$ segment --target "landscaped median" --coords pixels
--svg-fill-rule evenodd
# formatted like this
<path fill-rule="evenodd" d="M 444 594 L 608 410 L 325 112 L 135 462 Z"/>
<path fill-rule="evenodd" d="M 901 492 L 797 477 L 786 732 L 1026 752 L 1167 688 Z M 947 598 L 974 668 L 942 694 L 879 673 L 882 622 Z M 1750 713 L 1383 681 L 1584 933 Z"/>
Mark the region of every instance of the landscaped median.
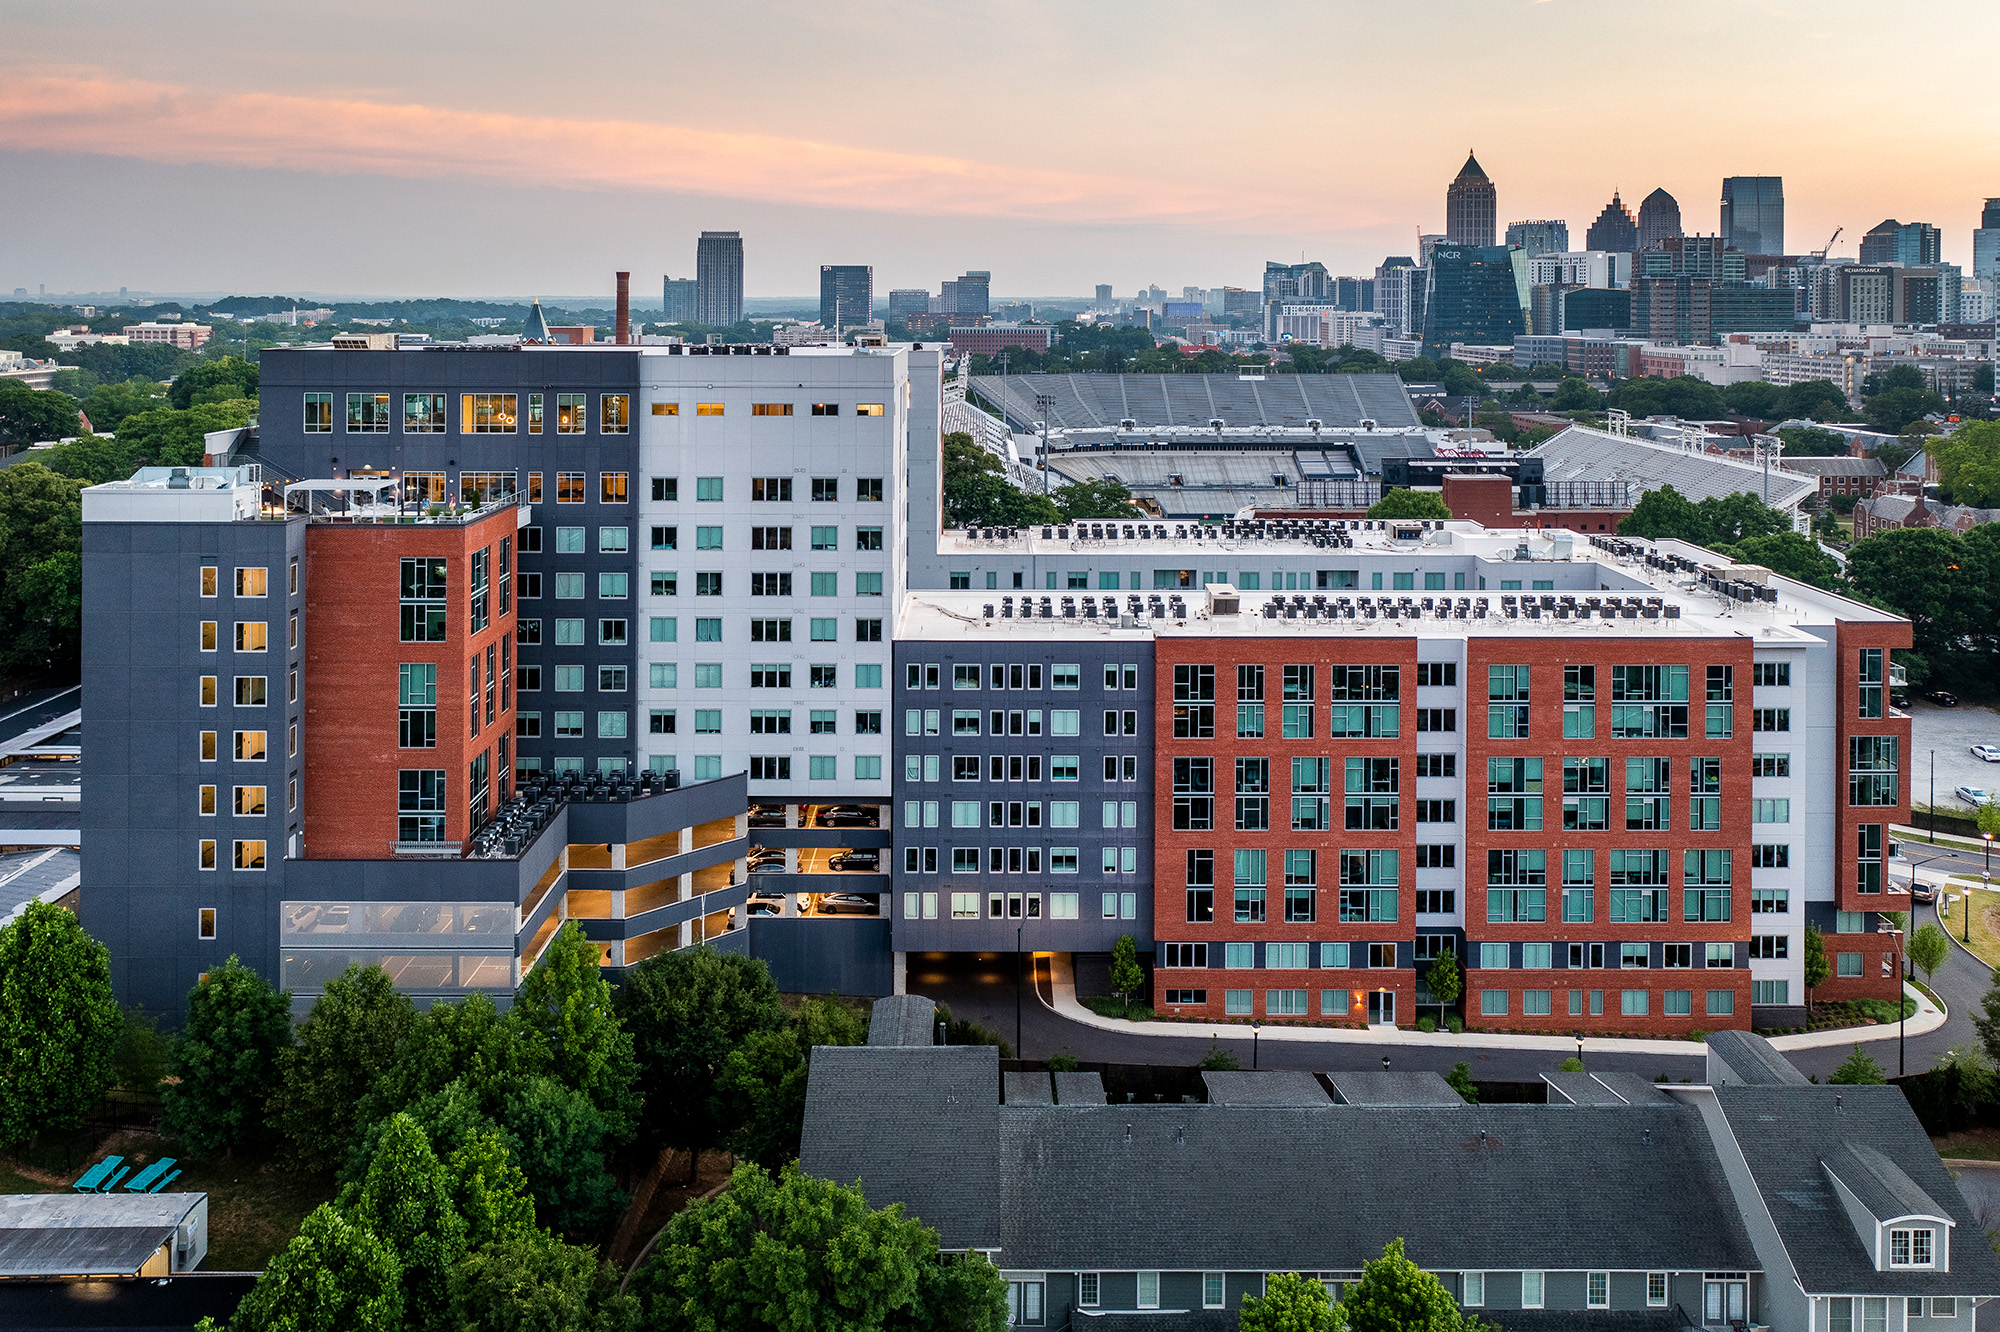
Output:
<path fill-rule="evenodd" d="M 1294 1042 L 1375 1045 L 1435 1045 L 1441 1048 L 1477 1048 L 1575 1052 L 1575 1037 L 1570 1035 L 1497 1032 L 1433 1032 L 1386 1026 L 1360 1028 L 1275 1025 L 1258 1025 L 1258 1038 Z M 1050 955 L 1050 995 L 1044 1002 L 1057 1014 L 1087 1026 L 1127 1034 L 1185 1038 L 1227 1034 L 1239 1040 L 1251 1034 L 1251 1023 L 1220 1021 L 1165 1021 L 1137 1016 L 1151 1011 L 1132 1004 L 1133 1019 L 1106 1014 L 1118 1001 L 1100 1005 L 1078 999 L 1071 957 L 1066 954 Z M 1888 1021 L 1835 1027 L 1772 1037 L 1771 1044 L 1782 1051 L 1887 1039 L 1898 1030 L 1893 1004 L 1881 1004 Z M 1586 1037 L 1591 1048 L 1627 1053 L 1690 1056 L 1701 1053 L 1701 1043 L 1684 1039 L 1593 1036 Z M 1947 1015 L 1940 1005 L 1912 986 L 1905 985 L 1905 1004 L 1913 1003 L 1904 1031 L 1911 1036 L 1927 1033 L 1944 1024 Z"/>

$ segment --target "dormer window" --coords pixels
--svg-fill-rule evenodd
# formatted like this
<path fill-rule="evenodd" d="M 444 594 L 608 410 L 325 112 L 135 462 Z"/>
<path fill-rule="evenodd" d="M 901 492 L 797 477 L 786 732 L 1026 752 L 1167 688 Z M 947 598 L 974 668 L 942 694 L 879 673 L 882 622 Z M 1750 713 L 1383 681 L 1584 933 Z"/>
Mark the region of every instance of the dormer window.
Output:
<path fill-rule="evenodd" d="M 1890 1268 L 1930 1268 L 1934 1266 L 1934 1231 L 1929 1228 L 1898 1228 L 1890 1230 Z"/>

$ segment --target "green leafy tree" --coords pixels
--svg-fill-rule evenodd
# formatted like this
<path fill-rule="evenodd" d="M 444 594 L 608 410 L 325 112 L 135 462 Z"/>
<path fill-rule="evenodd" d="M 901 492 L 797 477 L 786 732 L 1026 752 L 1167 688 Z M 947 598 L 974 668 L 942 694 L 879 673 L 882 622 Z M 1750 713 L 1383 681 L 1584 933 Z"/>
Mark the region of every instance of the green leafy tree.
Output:
<path fill-rule="evenodd" d="M 105 435 L 87 435 L 41 452 L 36 461 L 58 475 L 79 479 L 91 485 L 128 479 L 136 468 L 131 452 L 114 437 Z"/>
<path fill-rule="evenodd" d="M 450 1302 L 456 1326 L 468 1332 L 625 1332 L 636 1325 L 637 1299 L 619 1294 L 617 1274 L 590 1248 L 567 1244 L 541 1232 L 527 1232 L 473 1251 L 450 1275 Z"/>
<path fill-rule="evenodd" d="M 32 390 L 16 380 L 0 380 L 0 442 L 24 445 L 78 435 L 81 431 L 78 401 L 68 394 L 53 390 Z"/>
<path fill-rule="evenodd" d="M 811 1177 L 792 1167 L 776 1178 L 755 1166 L 739 1165 L 726 1191 L 688 1206 L 671 1220 L 651 1262 L 635 1276 L 648 1325 L 712 1332 L 806 1326 L 861 1329 L 881 1327 L 893 1313 L 918 1306 L 921 1266 L 939 1261 L 935 1235 L 895 1206 L 871 1211 L 859 1189 Z"/>
<path fill-rule="evenodd" d="M 1704 546 L 1713 539 L 1713 530 L 1698 506 L 1684 497 L 1670 484 L 1644 493 L 1629 515 L 1619 522 L 1618 535 L 1650 539 L 1678 539 Z"/>
<path fill-rule="evenodd" d="M 1764 381 L 1750 380 L 1728 385 L 1723 390 L 1724 401 L 1730 412 L 1763 420 L 1774 420 L 1781 414 L 1784 401 L 1784 389 Z"/>
<path fill-rule="evenodd" d="M 1978 621 L 1989 601 L 1964 539 L 1952 532 L 1929 527 L 1889 530 L 1854 544 L 1848 554 L 1848 576 L 1862 596 L 1894 610 L 1912 621 L 1913 648 L 1935 665 L 1953 660 L 1964 637 L 1987 626 Z"/>
<path fill-rule="evenodd" d="M 1379 519 L 1448 519 L 1452 516 L 1439 493 L 1399 488 L 1391 491 L 1368 508 L 1367 517 Z"/>
<path fill-rule="evenodd" d="M 1459 1060 L 1444 1075 L 1446 1081 L 1467 1103 L 1476 1105 L 1479 1101 L 1479 1095 L 1472 1079 L 1469 1062 Z"/>
<path fill-rule="evenodd" d="M 95 432 L 113 432 L 126 417 L 141 412 L 165 409 L 168 405 L 167 398 L 156 382 L 142 379 L 97 385 L 81 401 L 81 410 Z"/>
<path fill-rule="evenodd" d="M 2000 802 L 1988 802 L 1977 809 L 1976 814 L 1977 827 L 1982 834 L 2000 839 Z"/>
<path fill-rule="evenodd" d="M 1550 399 L 1550 406 L 1556 411 L 1594 411 L 1600 407 L 1602 394 L 1582 378 L 1564 377 Z"/>
<path fill-rule="evenodd" d="M 1810 1005 L 1812 993 L 1826 982 L 1830 973 L 1827 960 L 1823 935 L 1816 925 L 1809 922 L 1806 927 L 1802 967 L 1804 988 L 1808 1005 Z"/>
<path fill-rule="evenodd" d="M 1132 504 L 1132 492 L 1120 483 L 1109 479 L 1101 479 L 1079 482 L 1061 487 L 1052 492 L 1051 499 L 1064 520 L 1129 517 L 1135 513 Z"/>
<path fill-rule="evenodd" d="M 1211 1045 L 1199 1063 L 1199 1069 L 1206 1071 L 1236 1071 L 1240 1069 L 1240 1061 L 1233 1053 L 1220 1047 L 1218 1039 L 1211 1037 Z"/>
<path fill-rule="evenodd" d="M 1462 975 L 1455 954 L 1451 952 L 1441 952 L 1428 969 L 1425 977 L 1426 985 L 1433 999 L 1442 1007 L 1448 1007 L 1457 1002 L 1463 992 Z"/>
<path fill-rule="evenodd" d="M 1973 1015 L 1973 1024 L 1991 1065 L 2000 1066 L 2000 968 L 1996 968 L 1991 974 L 1989 988 L 1983 996 L 1980 1013 Z"/>
<path fill-rule="evenodd" d="M 1131 997 L 1144 983 L 1145 977 L 1137 959 L 1136 943 L 1132 936 L 1128 934 L 1119 937 L 1115 942 L 1111 957 L 1110 976 L 1111 986 L 1123 1002 L 1130 1003 Z"/>
<path fill-rule="evenodd" d="M 113 1062 L 124 1030 L 124 1016 L 112 996 L 108 951 L 84 931 L 73 913 L 42 901 L 31 901 L 14 921 L 0 928 L 0 1145 L 15 1145 L 45 1132 L 71 1129 L 98 1103 L 115 1078 Z"/>
<path fill-rule="evenodd" d="M 1329 1298 L 1325 1284 L 1318 1280 L 1288 1272 L 1274 1274 L 1267 1279 L 1263 1297 L 1246 1297 L 1241 1306 L 1238 1325 L 1242 1332 L 1345 1332 L 1347 1321 L 1345 1309 Z"/>
<path fill-rule="evenodd" d="M 1762 565 L 1775 573 L 1824 589 L 1834 589 L 1840 578 L 1839 565 L 1812 540 L 1793 532 L 1787 531 L 1772 535 L 1750 537 L 1720 550 L 1738 563 Z"/>
<path fill-rule="evenodd" d="M 1564 1059 L 1559 1066 L 1558 1072 L 1573 1073 L 1586 1071 L 1584 1063 L 1579 1057 L 1569 1056 Z"/>
<path fill-rule="evenodd" d="M 349 1220 L 332 1206 L 323 1204 L 306 1218 L 296 1236 L 267 1265 L 230 1320 L 230 1332 L 404 1332 L 402 1273 L 393 1247 L 363 1225 Z M 205 1319 L 196 1332 L 217 1332 L 217 1324 Z"/>
<path fill-rule="evenodd" d="M 586 1096 L 602 1115 L 608 1133 L 615 1142 L 629 1141 L 635 1129 L 638 1115 L 637 1070 L 633 1041 L 615 1011 L 611 989 L 602 975 L 600 946 L 585 937 L 578 923 L 570 920 L 559 929 L 519 988 L 507 1020 L 536 1035 L 546 1050 L 549 1077 Z"/>
<path fill-rule="evenodd" d="M 290 991 L 275 991 L 263 977 L 232 956 L 210 971 L 189 992 L 187 1025 L 172 1046 L 172 1069 L 179 1079 L 163 1088 L 161 1125 L 191 1153 L 201 1157 L 247 1144 L 263 1129 L 261 1104 L 275 1078 L 279 1052 L 291 1043 Z"/>
<path fill-rule="evenodd" d="M 1830 380 L 1819 379 L 1787 386 L 1782 411 L 1785 417 L 1829 421 L 1842 421 L 1849 416 L 1847 397 L 1841 389 Z"/>
<path fill-rule="evenodd" d="M 656 1142 L 690 1151 L 689 1180 L 694 1178 L 695 1154 L 720 1142 L 727 1124 L 717 1082 L 730 1054 L 754 1032 L 782 1031 L 787 1021 L 768 969 L 761 961 L 699 947 L 658 954 L 629 969 L 615 1000 L 617 1012 L 634 1040 L 644 1101 L 644 1129 Z"/>
<path fill-rule="evenodd" d="M 611 1133 L 603 1115 L 586 1095 L 548 1077 L 531 1077 L 510 1087 L 500 1102 L 500 1126 L 507 1134 L 515 1160 L 530 1183 L 540 1220 L 574 1237 L 597 1237 L 616 1219 L 626 1200 L 605 1161 Z"/>
<path fill-rule="evenodd" d="M 404 1310 L 413 1329 L 441 1329 L 448 1326 L 450 1274 L 466 1254 L 466 1223 L 453 1205 L 446 1170 L 436 1156 L 424 1131 L 406 1114 L 397 1114 L 389 1120 L 363 1183 L 343 1194 L 342 1202 L 351 1219 L 386 1243 L 396 1255 L 401 1274 Z"/>
<path fill-rule="evenodd" d="M 487 995 L 475 993 L 455 1003 L 436 1004 L 415 1016 L 391 1064 L 380 1071 L 361 1108 L 362 1122 L 381 1120 L 434 1094 L 437 1089 L 459 1083 L 484 1109 L 493 1105 L 504 1087 L 515 1078 L 547 1071 L 548 1045 L 532 1026 L 504 1018 Z"/>
<path fill-rule="evenodd" d="M 246 426 L 257 404 L 247 400 L 232 400 L 219 403 L 199 404 L 187 410 L 164 410 L 137 412 L 121 420 L 116 437 L 137 458 L 161 466 L 200 466 L 206 453 L 206 434 Z"/>
<path fill-rule="evenodd" d="M 1950 435 L 1931 437 L 1925 447 L 1936 462 L 1941 485 L 1956 502 L 1979 507 L 2000 507 L 2000 421 L 1967 421 Z"/>
<path fill-rule="evenodd" d="M 159 1031 L 158 1018 L 146 1012 L 142 1007 L 134 1005 L 123 1009 L 123 1028 L 113 1062 L 117 1085 L 134 1093 L 149 1094 L 155 1092 L 166 1074 L 169 1044 Z"/>
<path fill-rule="evenodd" d="M 1366 1263 L 1360 1280 L 1346 1291 L 1341 1302 L 1350 1332 L 1461 1332 L 1469 1323 L 1445 1285 L 1406 1257 L 1401 1238 L 1388 1242 L 1381 1257 Z"/>
<path fill-rule="evenodd" d="M 1718 420 L 1727 416 L 1729 409 L 1720 390 L 1698 377 L 1682 375 L 1668 379 L 1654 378 L 1631 378 L 1618 381 L 1607 394 L 1606 402 L 1609 407 L 1625 410 L 1636 416 L 1668 415 L 1687 420 Z"/>
<path fill-rule="evenodd" d="M 976 1251 L 962 1254 L 940 1254 L 936 1260 L 918 1264 L 918 1296 L 914 1306 L 891 1313 L 883 1322 L 884 1332 L 1005 1332 L 1010 1325 L 1007 1282 L 990 1260 Z"/>
<path fill-rule="evenodd" d="M 1784 447 L 1781 457 L 1834 457 L 1847 456 L 1850 450 L 1847 438 L 1834 431 L 1797 427 L 1789 427 L 1776 432 Z"/>
<path fill-rule="evenodd" d="M 338 1165 L 363 1125 L 360 1109 L 380 1070 L 391 1066 L 415 1022 L 415 1008 L 379 967 L 354 964 L 330 981 L 298 1031 L 295 1043 L 281 1052 L 276 1087 L 267 1109 L 272 1126 L 290 1142 L 294 1159 L 306 1170 L 326 1170 Z"/>
<path fill-rule="evenodd" d="M 175 377 L 167 393 L 168 400 L 173 408 L 183 411 L 195 406 L 256 398 L 258 389 L 258 368 L 237 356 L 226 355 L 219 358 L 204 360 L 190 366 Z"/>
<path fill-rule="evenodd" d="M 1904 428 L 1930 414 L 1943 412 L 1948 408 L 1944 398 L 1935 392 L 1921 388 L 1894 387 L 1864 400 L 1863 414 L 1869 423 L 1879 430 L 1890 433 L 1900 433 Z"/>
<path fill-rule="evenodd" d="M 526 1177 L 513 1162 L 504 1136 L 497 1131 L 474 1132 L 449 1157 L 445 1164 L 446 1184 L 453 1208 L 465 1223 L 467 1249 L 517 1239 L 536 1231 L 534 1204 Z"/>
<path fill-rule="evenodd" d="M 717 1088 L 735 1125 L 727 1138 L 737 1159 L 752 1161 L 775 1173 L 799 1156 L 811 1057 L 816 1046 L 860 1046 L 867 1041 L 867 1019 L 838 998 L 812 997 L 804 1000 L 787 1029 L 752 1032 L 726 1057 Z"/>
<path fill-rule="evenodd" d="M 1941 929 L 1934 922 L 1926 922 L 1910 936 L 1907 949 L 1910 961 L 1923 972 L 1927 981 L 1932 978 L 1936 969 L 1944 963 L 1949 951 L 1949 942 Z"/>
<path fill-rule="evenodd" d="M 61 476 L 31 459 L 0 470 L 0 623 L 8 627 L 0 637 L 0 667 L 25 675 L 74 679 L 79 658 L 81 594 L 81 480 Z"/>
<path fill-rule="evenodd" d="M 1849 1057 L 1841 1063 L 1830 1077 L 1829 1083 L 1839 1085 L 1881 1085 L 1887 1081 L 1880 1065 L 1856 1042 Z"/>

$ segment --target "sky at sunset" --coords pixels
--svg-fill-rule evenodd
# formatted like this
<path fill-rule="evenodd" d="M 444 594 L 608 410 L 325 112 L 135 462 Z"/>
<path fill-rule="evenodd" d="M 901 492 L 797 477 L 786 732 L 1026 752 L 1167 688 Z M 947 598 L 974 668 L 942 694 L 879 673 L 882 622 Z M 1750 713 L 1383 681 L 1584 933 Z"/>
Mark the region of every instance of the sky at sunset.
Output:
<path fill-rule="evenodd" d="M 1783 175 L 1787 248 L 1855 253 L 1861 233 L 1888 216 L 1942 227 L 1946 259 L 1968 265 L 1981 199 L 2000 194 L 2000 99 L 1984 66 L 2000 41 L 1997 0 L 1928 0 L 1910 7 L 1852 0 L 1459 0 L 1235 4 L 1070 0 L 1007 3 L 517 3 L 136 3 L 0 1 L 0 292 L 117 289 L 472 296 L 609 293 L 611 269 L 631 269 L 637 295 L 657 300 L 659 275 L 690 276 L 700 229 L 743 231 L 749 296 L 816 294 L 820 263 L 873 263 L 877 293 L 990 268 L 995 296 L 1087 294 L 1094 283 L 1256 287 L 1264 260 L 1320 259 L 1337 273 L 1364 273 L 1443 225 L 1443 191 L 1471 146 L 1499 189 L 1499 219 L 1565 218 L 1575 249 L 1615 186 L 1631 207 L 1659 185 L 1678 197 L 1687 230 L 1714 232 L 1723 175 Z"/>

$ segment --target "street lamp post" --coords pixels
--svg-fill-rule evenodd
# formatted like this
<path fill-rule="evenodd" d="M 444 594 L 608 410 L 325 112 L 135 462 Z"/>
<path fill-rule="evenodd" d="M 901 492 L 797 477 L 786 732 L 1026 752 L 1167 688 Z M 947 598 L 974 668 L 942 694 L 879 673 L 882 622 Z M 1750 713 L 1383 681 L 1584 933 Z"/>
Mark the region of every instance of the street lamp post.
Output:
<path fill-rule="evenodd" d="M 1390 1069 L 1391 1058 L 1385 1054 L 1381 1060 L 1383 1072 L 1387 1073 Z"/>
<path fill-rule="evenodd" d="M 1253 1032 L 1253 1070 L 1257 1070 L 1259 1066 L 1259 1049 L 1260 1023 L 1253 1021 L 1251 1025 Z"/>
<path fill-rule="evenodd" d="M 1017 926 L 1017 1037 L 1015 1049 L 1017 1058 L 1023 1057 L 1022 1030 L 1022 995 L 1023 987 L 1022 964 L 1022 947 L 1024 926 Z"/>
<path fill-rule="evenodd" d="M 1929 751 L 1929 811 L 1930 819 L 1929 840 L 1934 846 L 1936 841 L 1935 774 L 1935 752 L 1934 748 Z"/>
<path fill-rule="evenodd" d="M 1577 1053 L 1576 1057 L 1580 1065 L 1583 1061 L 1584 1045 L 1584 1037 L 1581 1029 L 1576 1029 L 1573 1034 L 1577 1049 Z"/>

